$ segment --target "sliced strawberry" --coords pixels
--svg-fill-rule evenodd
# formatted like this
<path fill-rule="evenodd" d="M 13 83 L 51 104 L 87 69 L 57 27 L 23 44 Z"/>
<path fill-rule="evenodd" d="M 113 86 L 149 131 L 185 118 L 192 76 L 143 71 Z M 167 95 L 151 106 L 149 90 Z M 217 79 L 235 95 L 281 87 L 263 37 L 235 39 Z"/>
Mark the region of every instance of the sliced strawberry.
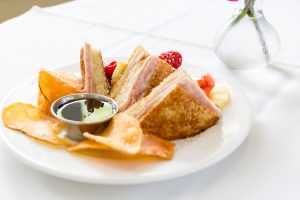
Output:
<path fill-rule="evenodd" d="M 116 61 L 112 61 L 112 62 L 108 64 L 108 65 L 104 67 L 104 69 L 106 76 L 110 81 L 111 79 L 111 78 L 116 67 L 117 67 L 117 63 Z"/>
<path fill-rule="evenodd" d="M 202 76 L 200 80 L 197 80 L 197 82 L 200 88 L 203 89 L 207 96 L 209 96 L 211 91 L 215 85 L 215 81 L 214 80 L 210 74 L 205 74 L 207 75 Z"/>
<path fill-rule="evenodd" d="M 164 60 L 173 67 L 177 69 L 181 66 L 182 62 L 182 55 L 177 51 L 170 51 L 162 53 L 159 57 L 160 59 Z"/>

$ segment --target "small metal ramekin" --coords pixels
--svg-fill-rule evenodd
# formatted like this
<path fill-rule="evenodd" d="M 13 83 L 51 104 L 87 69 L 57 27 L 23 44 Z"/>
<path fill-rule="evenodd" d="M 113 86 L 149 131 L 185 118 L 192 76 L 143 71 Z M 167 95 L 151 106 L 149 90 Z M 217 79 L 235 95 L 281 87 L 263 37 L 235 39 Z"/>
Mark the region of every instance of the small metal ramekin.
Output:
<path fill-rule="evenodd" d="M 112 99 L 106 96 L 102 95 L 87 93 L 79 93 L 77 94 L 73 94 L 61 97 L 51 104 L 51 112 L 54 117 L 65 124 L 65 131 L 67 136 L 71 139 L 76 141 L 80 141 L 84 139 L 83 133 L 85 132 L 94 133 L 102 129 L 106 124 L 118 111 L 118 104 Z M 112 105 L 112 115 L 108 117 L 98 121 L 90 122 L 84 122 L 69 120 L 57 115 L 57 112 L 60 106 L 71 101 L 78 100 L 82 100 L 84 99 L 92 99 L 99 100 L 105 102 L 106 102 Z"/>

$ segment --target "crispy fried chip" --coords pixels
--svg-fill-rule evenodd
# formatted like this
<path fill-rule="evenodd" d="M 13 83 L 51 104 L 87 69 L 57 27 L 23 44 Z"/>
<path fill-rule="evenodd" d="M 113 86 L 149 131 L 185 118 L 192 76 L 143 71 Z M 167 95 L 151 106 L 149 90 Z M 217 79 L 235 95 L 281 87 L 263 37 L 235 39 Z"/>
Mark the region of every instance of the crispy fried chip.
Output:
<path fill-rule="evenodd" d="M 165 140 L 153 135 L 149 134 L 145 134 L 142 141 L 141 148 L 138 154 L 141 155 L 143 155 L 157 157 L 164 159 L 172 159 L 173 157 L 175 144 L 169 141 Z"/>
<path fill-rule="evenodd" d="M 91 149 L 94 150 L 111 150 L 110 148 L 105 145 L 101 144 L 91 140 L 87 139 L 84 140 L 80 142 L 75 145 L 68 148 L 68 151 L 78 151 Z"/>
<path fill-rule="evenodd" d="M 38 98 L 38 108 L 45 113 L 49 115 L 50 113 L 50 109 L 51 105 L 49 101 L 46 98 L 41 92 L 39 89 Z"/>
<path fill-rule="evenodd" d="M 57 136 L 62 130 L 64 126 L 60 122 L 53 118 L 49 116 L 36 107 L 30 104 L 20 103 L 14 103 L 5 108 L 2 113 L 2 118 L 5 125 L 9 128 L 21 131 L 28 135 L 41 140 L 57 145 L 62 145 L 66 143 Z"/>
<path fill-rule="evenodd" d="M 100 136 L 93 135 L 89 133 L 84 133 L 85 137 L 96 142 L 104 145 L 110 148 L 123 153 L 132 154 L 137 154 L 140 150 L 143 137 L 143 133 L 138 120 L 128 115 L 123 113 L 119 113 L 113 118 L 107 128 L 103 132 Z"/>
<path fill-rule="evenodd" d="M 75 77 L 62 73 L 46 71 L 47 70 L 41 70 L 39 74 L 39 78 L 38 82 L 40 89 L 40 90 L 46 99 L 51 103 L 52 103 L 57 99 L 63 96 L 75 93 L 77 93 L 81 92 L 82 88 L 82 84 Z"/>
<path fill-rule="evenodd" d="M 155 157 L 163 159 L 172 159 L 174 152 L 174 150 L 175 144 L 171 142 L 157 137 L 153 135 L 147 134 L 143 135 L 143 139 L 140 150 L 137 154 L 138 155 Z M 70 151 L 92 150 L 111 150 L 110 148 L 102 144 L 87 139 L 67 149 Z"/>

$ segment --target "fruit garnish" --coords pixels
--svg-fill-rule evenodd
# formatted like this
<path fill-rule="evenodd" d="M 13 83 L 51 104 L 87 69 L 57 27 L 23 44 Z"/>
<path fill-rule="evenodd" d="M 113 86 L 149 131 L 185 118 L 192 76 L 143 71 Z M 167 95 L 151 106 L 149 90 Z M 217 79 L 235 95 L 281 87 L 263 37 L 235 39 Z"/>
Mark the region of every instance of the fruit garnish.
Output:
<path fill-rule="evenodd" d="M 104 69 L 106 76 L 110 81 L 112 77 L 114 71 L 117 66 L 117 62 L 116 61 L 112 61 L 112 62 L 105 66 Z"/>
<path fill-rule="evenodd" d="M 211 101 L 221 109 L 223 109 L 230 101 L 230 92 L 228 86 L 224 85 L 219 85 L 214 87 L 211 92 L 209 97 Z"/>
<path fill-rule="evenodd" d="M 162 54 L 158 57 L 161 59 L 165 61 L 169 64 L 176 69 L 177 69 L 181 66 L 182 62 L 182 55 L 177 51 L 166 51 L 168 52 L 160 53 Z"/>
<path fill-rule="evenodd" d="M 117 82 L 127 67 L 128 63 L 127 65 L 127 62 L 122 61 L 118 61 L 117 66 L 114 71 L 112 76 L 111 83 L 112 86 Z"/>
<path fill-rule="evenodd" d="M 200 80 L 197 80 L 197 82 L 200 88 L 205 92 L 207 96 L 209 96 L 212 89 L 215 85 L 215 81 L 214 80 L 210 74 L 205 74 L 207 75 L 202 76 Z"/>

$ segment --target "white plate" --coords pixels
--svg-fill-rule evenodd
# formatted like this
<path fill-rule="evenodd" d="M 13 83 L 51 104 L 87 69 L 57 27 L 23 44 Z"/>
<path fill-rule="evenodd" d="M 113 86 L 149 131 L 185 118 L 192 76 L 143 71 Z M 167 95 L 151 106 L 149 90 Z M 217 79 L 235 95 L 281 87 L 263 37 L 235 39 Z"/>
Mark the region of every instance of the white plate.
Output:
<path fill-rule="evenodd" d="M 63 149 L 59 149 L 43 144 L 31 139 L 24 134 L 8 129 L 2 124 L 2 137 L 9 149 L 20 159 L 34 168 L 49 174 L 59 177 L 82 182 L 105 184 L 132 184 L 145 183 L 166 180 L 190 174 L 208 167 L 223 159 L 236 149 L 244 140 L 248 134 L 252 121 L 252 113 L 249 101 L 242 91 L 237 88 L 224 76 L 223 79 L 230 85 L 231 95 L 231 103 L 223 110 L 221 120 L 214 126 L 206 130 L 200 135 L 177 142 L 174 160 L 166 161 L 119 160 L 108 158 L 95 157 L 74 153 L 70 153 Z M 3 102 L 2 109 L 9 104 L 16 102 L 26 102 L 34 104 L 36 103 L 38 87 L 37 84 L 37 76 L 35 78 L 23 83 L 14 89 Z M 183 65 L 195 77 L 200 77 L 202 70 L 191 65 Z M 58 70 L 79 74 L 79 65 L 76 64 Z M 220 74 L 213 74 L 219 79 Z"/>

